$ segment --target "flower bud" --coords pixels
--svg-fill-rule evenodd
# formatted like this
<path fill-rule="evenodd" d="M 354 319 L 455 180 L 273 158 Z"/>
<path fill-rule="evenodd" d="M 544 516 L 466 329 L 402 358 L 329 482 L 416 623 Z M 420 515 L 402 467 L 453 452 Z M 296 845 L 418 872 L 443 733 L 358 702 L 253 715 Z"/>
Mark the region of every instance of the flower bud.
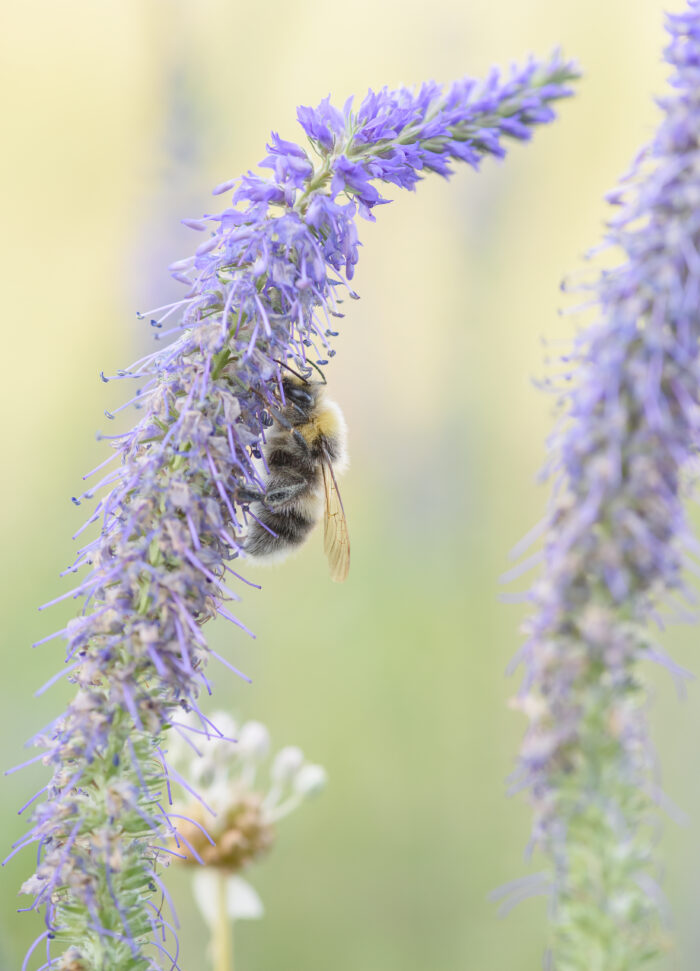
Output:
<path fill-rule="evenodd" d="M 322 766 L 314 764 L 308 764 L 303 766 L 296 776 L 293 783 L 295 792 L 304 798 L 308 798 L 316 795 L 322 791 L 325 787 L 327 782 L 327 774 Z"/>
<path fill-rule="evenodd" d="M 270 739 L 268 730 L 261 722 L 251 721 L 244 724 L 240 730 L 238 742 L 238 750 L 241 756 L 251 758 L 255 760 L 263 759 L 269 750 L 270 746 Z"/>
<path fill-rule="evenodd" d="M 278 784 L 284 784 L 290 782 L 302 767 L 304 760 L 304 756 L 302 750 L 295 746 L 287 746 L 279 751 L 273 762 L 270 774 L 273 781 Z"/>

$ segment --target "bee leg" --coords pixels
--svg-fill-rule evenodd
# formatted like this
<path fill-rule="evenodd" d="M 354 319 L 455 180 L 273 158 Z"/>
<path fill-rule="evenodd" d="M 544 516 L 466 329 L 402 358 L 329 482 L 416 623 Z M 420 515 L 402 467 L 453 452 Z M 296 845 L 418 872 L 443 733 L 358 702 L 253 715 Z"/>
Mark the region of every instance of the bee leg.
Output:
<path fill-rule="evenodd" d="M 271 414 L 278 423 L 287 430 L 291 430 L 292 426 L 291 424 L 280 411 L 277 410 L 269 409 Z"/>
<path fill-rule="evenodd" d="M 307 441 L 302 434 L 298 429 L 292 429 L 292 436 L 297 444 L 301 445 L 305 450 L 305 451 L 309 451 L 309 446 Z"/>
<path fill-rule="evenodd" d="M 236 502 L 243 503 L 248 503 L 254 501 L 263 501 L 265 497 L 265 493 L 259 490 L 252 489 L 245 486 L 239 486 L 234 493 L 234 498 Z"/>
<path fill-rule="evenodd" d="M 234 500 L 240 503 L 260 502 L 265 508 L 274 509 L 283 506 L 293 500 L 309 486 L 305 477 L 291 470 L 286 470 L 282 472 L 277 472 L 270 481 L 265 492 L 253 489 L 246 486 L 241 486 L 234 492 Z"/>
<path fill-rule="evenodd" d="M 284 506 L 291 502 L 304 491 L 308 490 L 308 481 L 302 476 L 297 477 L 289 474 L 283 478 L 281 477 L 275 479 L 268 487 L 263 501 L 266 506 L 273 510 Z"/>

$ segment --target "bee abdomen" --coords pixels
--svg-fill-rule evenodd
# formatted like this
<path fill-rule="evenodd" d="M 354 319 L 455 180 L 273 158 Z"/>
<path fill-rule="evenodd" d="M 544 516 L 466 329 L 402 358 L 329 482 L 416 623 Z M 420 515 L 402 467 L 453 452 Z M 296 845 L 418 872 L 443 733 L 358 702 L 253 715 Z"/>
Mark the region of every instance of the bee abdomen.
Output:
<path fill-rule="evenodd" d="M 303 543 L 316 523 L 317 517 L 310 517 L 296 508 L 277 512 L 262 507 L 254 512 L 259 521 L 252 521 L 245 543 L 245 552 L 252 557 L 265 557 L 285 552 Z"/>

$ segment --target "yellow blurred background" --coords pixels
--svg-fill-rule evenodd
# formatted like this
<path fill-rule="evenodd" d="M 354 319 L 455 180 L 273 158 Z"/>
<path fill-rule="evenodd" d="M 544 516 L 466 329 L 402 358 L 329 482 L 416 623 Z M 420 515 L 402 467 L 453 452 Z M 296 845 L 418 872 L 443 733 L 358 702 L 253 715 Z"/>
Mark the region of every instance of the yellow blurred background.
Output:
<path fill-rule="evenodd" d="M 300 141 L 294 108 L 331 94 L 337 104 L 369 87 L 449 80 L 563 46 L 586 70 L 576 99 L 561 105 L 561 118 L 499 164 L 487 161 L 480 176 L 462 168 L 449 183 L 433 175 L 410 194 L 388 187 L 396 201 L 360 227 L 364 244 L 355 283 L 363 299 L 350 307 L 328 378 L 350 426 L 352 465 L 342 484 L 353 544 L 352 576 L 342 588 L 329 583 L 318 535 L 293 562 L 257 575 L 264 592 L 246 591 L 240 615 L 259 637 L 251 643 L 223 623 L 209 630 L 214 643 L 254 678 L 252 688 L 213 667 L 217 706 L 269 723 L 275 745 L 296 743 L 329 770 L 328 792 L 284 823 L 274 855 L 248 874 L 268 907 L 265 922 L 238 928 L 237 971 L 360 971 L 538 969 L 545 936 L 545 904 L 530 900 L 501 922 L 486 894 L 522 873 L 530 816 L 523 798 L 506 799 L 505 786 L 525 724 L 506 705 L 518 682 L 503 673 L 518 645 L 521 610 L 496 600 L 509 549 L 542 514 L 547 492 L 535 482 L 552 416 L 552 401 L 531 385 L 545 371 L 543 343 L 571 334 L 572 321 L 558 318 L 560 278 L 580 267 L 581 254 L 598 240 L 606 213 L 602 198 L 654 127 L 664 79 L 661 0 L 383 0 L 269 0 L 264 4 L 211 0 L 27 0 L 4 7 L 0 35 L 0 88 L 5 96 L 2 147 L 2 432 L 3 642 L 1 764 L 14 765 L 25 757 L 21 742 L 57 714 L 69 692 L 59 685 L 37 701 L 32 692 L 61 666 L 61 642 L 29 648 L 70 616 L 68 607 L 40 616 L 35 607 L 68 588 L 56 576 L 73 558 L 71 535 L 85 516 L 70 503 L 82 475 L 108 454 L 93 435 L 128 389 L 98 380 L 146 352 L 151 336 L 134 314 L 179 293 L 164 268 L 200 242 L 179 220 L 221 207 L 210 187 L 256 165 L 271 129 Z M 663 676 L 650 671 L 655 698 L 653 719 L 666 790 L 693 820 L 684 829 L 669 821 L 662 843 L 678 950 L 665 967 L 686 971 L 700 966 L 700 927 L 695 913 L 700 887 L 700 786 L 697 773 L 698 689 L 681 705 Z M 30 850 L 7 865 L 0 888 L 0 968 L 15 969 L 40 926 L 35 916 L 16 916 L 17 888 L 33 869 Z M 183 923 L 181 967 L 204 970 L 205 933 L 183 874 L 171 874 Z M 8 845 L 24 830 L 15 810 L 47 779 L 40 768 L 4 780 L 0 802 L 2 843 Z M 678 628 L 665 641 L 675 658 L 697 670 L 694 630 Z"/>

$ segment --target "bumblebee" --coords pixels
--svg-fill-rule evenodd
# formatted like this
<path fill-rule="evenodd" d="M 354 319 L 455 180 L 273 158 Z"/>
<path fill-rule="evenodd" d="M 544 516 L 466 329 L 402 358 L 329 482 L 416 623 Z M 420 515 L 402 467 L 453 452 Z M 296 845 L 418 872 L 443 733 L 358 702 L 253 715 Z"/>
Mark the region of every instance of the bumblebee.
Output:
<path fill-rule="evenodd" d="M 340 408 L 326 397 L 325 381 L 306 379 L 292 371 L 282 379 L 283 400 L 273 418 L 263 450 L 267 472 L 264 493 L 244 488 L 236 495 L 239 502 L 248 503 L 251 522 L 243 544 L 244 553 L 252 559 L 267 562 L 278 561 L 303 544 L 324 513 L 324 549 L 328 558 L 332 581 L 344 582 L 349 572 L 350 548 L 347 524 L 336 478 L 348 465 L 346 425 Z"/>

